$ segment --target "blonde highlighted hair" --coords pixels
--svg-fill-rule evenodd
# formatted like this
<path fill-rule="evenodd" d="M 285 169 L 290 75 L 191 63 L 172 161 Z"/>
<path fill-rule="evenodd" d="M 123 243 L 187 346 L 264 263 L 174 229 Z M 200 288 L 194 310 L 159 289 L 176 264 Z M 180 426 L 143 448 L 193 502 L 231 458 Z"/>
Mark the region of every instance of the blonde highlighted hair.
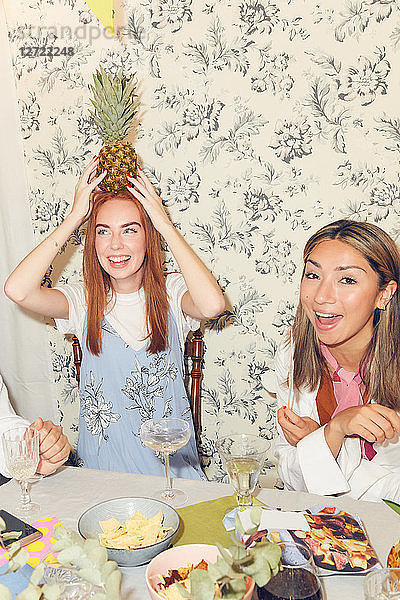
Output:
<path fill-rule="evenodd" d="M 361 362 L 362 367 L 361 376 L 369 398 L 382 405 L 399 411 L 400 405 L 400 353 L 398 349 L 400 333 L 400 256 L 398 248 L 389 235 L 374 224 L 349 220 L 339 220 L 320 229 L 306 243 L 303 256 L 304 260 L 303 277 L 306 262 L 311 253 L 320 243 L 330 240 L 337 240 L 347 244 L 359 252 L 369 264 L 378 277 L 378 291 L 382 290 L 392 280 L 397 283 L 397 288 L 384 311 L 376 309 L 373 321 L 373 334 L 369 345 Z M 294 354 L 293 381 L 295 389 L 299 389 L 304 386 L 313 392 L 319 386 L 321 375 L 326 369 L 326 364 L 320 350 L 320 344 L 314 329 L 302 306 L 299 302 L 293 326 Z"/>

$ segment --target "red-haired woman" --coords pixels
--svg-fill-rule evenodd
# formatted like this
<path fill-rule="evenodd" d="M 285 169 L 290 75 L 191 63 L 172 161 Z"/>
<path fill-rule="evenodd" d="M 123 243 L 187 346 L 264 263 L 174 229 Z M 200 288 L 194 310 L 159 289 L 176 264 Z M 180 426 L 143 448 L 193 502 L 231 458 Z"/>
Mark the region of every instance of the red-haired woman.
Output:
<path fill-rule="evenodd" d="M 55 318 L 58 329 L 64 333 L 76 333 L 83 350 L 80 390 L 81 399 L 77 456 L 79 465 L 91 468 L 162 475 L 163 465 L 155 453 L 141 444 L 139 434 L 141 423 L 148 419 L 166 416 L 182 417 L 191 422 L 192 434 L 190 443 L 171 457 L 171 472 L 176 477 L 198 478 L 202 476 L 193 432 L 190 409 L 183 383 L 183 346 L 188 330 L 197 328 L 200 320 L 218 315 L 225 307 L 223 295 L 213 276 L 173 226 L 148 178 L 141 172 L 129 187 L 116 194 L 102 192 L 95 189 L 106 174 L 95 177 L 97 160 L 93 159 L 85 169 L 77 185 L 72 210 L 60 226 L 22 261 L 10 276 L 5 286 L 7 296 L 25 308 L 42 315 Z M 88 221 L 83 258 L 83 284 L 64 285 L 51 289 L 41 285 L 44 274 L 60 249 L 72 233 L 87 217 Z M 165 275 L 162 269 L 160 233 L 167 243 L 182 272 Z"/>

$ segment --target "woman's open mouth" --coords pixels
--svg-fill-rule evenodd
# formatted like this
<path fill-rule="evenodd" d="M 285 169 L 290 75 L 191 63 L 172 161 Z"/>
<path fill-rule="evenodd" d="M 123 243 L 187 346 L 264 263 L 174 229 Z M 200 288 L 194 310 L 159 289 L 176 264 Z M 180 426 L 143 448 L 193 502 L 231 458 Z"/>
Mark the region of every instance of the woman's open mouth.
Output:
<path fill-rule="evenodd" d="M 126 266 L 129 261 L 131 257 L 127 255 L 123 255 L 119 256 L 109 256 L 108 259 L 109 262 L 113 268 L 122 268 Z"/>
<path fill-rule="evenodd" d="M 314 311 L 316 318 L 316 325 L 318 329 L 323 330 L 328 330 L 333 328 L 340 322 L 343 317 L 343 315 L 331 313 L 325 313 Z"/>

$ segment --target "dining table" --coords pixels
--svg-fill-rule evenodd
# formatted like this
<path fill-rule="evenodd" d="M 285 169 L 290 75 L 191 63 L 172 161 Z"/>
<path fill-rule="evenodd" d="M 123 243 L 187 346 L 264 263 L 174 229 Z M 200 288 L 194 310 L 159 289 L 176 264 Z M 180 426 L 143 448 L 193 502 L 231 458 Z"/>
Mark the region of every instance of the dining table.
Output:
<path fill-rule="evenodd" d="M 60 468 L 57 472 L 34 483 L 31 490 L 32 500 L 40 504 L 39 518 L 56 517 L 64 527 L 76 530 L 79 517 L 82 513 L 95 504 L 115 497 L 151 497 L 158 490 L 163 488 L 164 479 L 160 477 L 126 473 L 95 470 L 68 466 Z M 347 497 L 319 496 L 301 492 L 262 488 L 258 488 L 255 494 L 260 501 L 269 506 L 290 510 L 301 510 L 316 506 L 335 506 L 357 517 L 362 521 L 372 545 L 381 563 L 385 565 L 389 550 L 400 537 L 400 516 L 383 502 L 375 503 L 360 501 Z M 363 600 L 363 575 L 335 574 L 321 577 L 324 600 Z M 213 481 L 180 479 L 174 481 L 176 487 L 186 492 L 188 505 L 232 495 L 232 487 L 228 484 Z M 122 599 L 141 600 L 149 598 L 145 581 L 146 565 L 134 567 L 121 567 L 122 577 Z M 19 499 L 20 489 L 18 483 L 12 480 L 0 487 L 0 507 L 12 513 Z"/>

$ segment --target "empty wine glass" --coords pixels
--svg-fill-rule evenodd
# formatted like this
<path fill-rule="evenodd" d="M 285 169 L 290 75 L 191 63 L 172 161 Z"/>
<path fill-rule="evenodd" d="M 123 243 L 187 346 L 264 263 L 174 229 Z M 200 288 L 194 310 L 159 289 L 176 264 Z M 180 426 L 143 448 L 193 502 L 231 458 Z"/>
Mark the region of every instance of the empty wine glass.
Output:
<path fill-rule="evenodd" d="M 374 570 L 367 574 L 364 581 L 364 594 L 365 600 L 400 600 L 400 568 L 384 568 Z"/>
<path fill-rule="evenodd" d="M 285 600 L 289 599 L 294 600 L 322 600 L 322 595 L 321 584 L 319 580 L 311 551 L 309 547 L 304 544 L 290 541 L 286 542 L 279 542 L 282 552 L 280 569 L 276 575 L 270 579 L 268 583 L 262 587 L 257 587 L 258 600 Z"/>
<path fill-rule="evenodd" d="M 29 480 L 35 474 L 39 460 L 39 435 L 38 431 L 30 428 L 22 427 L 17 427 L 3 433 L 2 439 L 5 461 L 8 470 L 12 478 L 19 482 L 21 489 L 21 494 L 20 503 L 15 507 L 15 512 L 20 514 L 22 517 L 29 516 L 40 508 L 38 504 L 32 502 L 29 489 Z"/>
<path fill-rule="evenodd" d="M 59 586 L 59 591 L 57 596 L 57 600 L 90 600 L 94 597 L 96 593 L 100 593 L 105 592 L 103 588 L 93 583 L 90 583 L 80 577 L 79 570 L 72 567 L 65 567 L 61 565 L 57 566 L 52 565 L 45 568 L 43 578 L 45 583 L 50 585 L 54 584 Z"/>
<path fill-rule="evenodd" d="M 190 428 L 188 422 L 182 419 L 172 418 L 164 418 L 160 419 L 151 419 L 143 423 L 140 430 L 140 435 L 142 442 L 153 450 L 161 452 L 164 458 L 165 474 L 165 489 L 156 492 L 153 497 L 157 498 L 167 503 L 172 506 L 181 506 L 187 499 L 187 495 L 183 491 L 172 488 L 172 482 L 170 474 L 169 455 L 187 444 L 190 438 Z"/>
<path fill-rule="evenodd" d="M 266 440 L 255 435 L 247 434 L 234 434 L 218 439 L 216 446 L 221 457 L 229 474 L 232 484 L 237 495 L 238 506 L 243 507 L 252 505 L 252 494 L 257 483 L 258 477 L 263 466 L 269 446 L 269 444 Z"/>

